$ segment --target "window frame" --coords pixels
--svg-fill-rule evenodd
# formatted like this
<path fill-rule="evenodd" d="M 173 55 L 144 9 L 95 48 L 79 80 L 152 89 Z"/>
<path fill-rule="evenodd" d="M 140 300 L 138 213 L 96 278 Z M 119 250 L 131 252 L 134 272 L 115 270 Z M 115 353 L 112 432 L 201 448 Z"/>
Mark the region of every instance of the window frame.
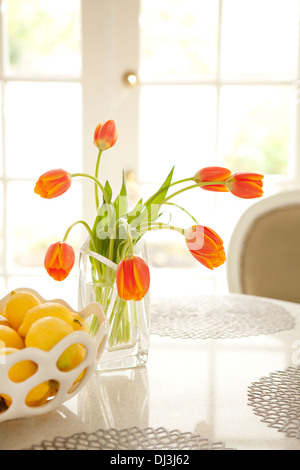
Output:
<path fill-rule="evenodd" d="M 280 181 L 279 190 L 300 187 L 300 47 L 298 47 L 298 60 L 297 77 L 293 80 L 226 80 L 221 77 L 220 68 L 222 41 L 222 28 L 223 0 L 219 0 L 218 22 L 219 28 L 217 70 L 216 77 L 208 80 L 171 82 L 150 82 L 139 80 L 137 87 L 127 87 L 122 78 L 127 71 L 134 71 L 138 76 L 139 64 L 139 22 L 140 4 L 139 0 L 81 0 L 82 54 L 82 70 L 79 77 L 12 77 L 5 74 L 4 66 L 5 54 L 1 53 L 0 66 L 0 75 L 2 106 L 2 139 L 3 165 L 0 180 L 3 186 L 2 210 L 3 230 L 3 265 L 1 275 L 7 285 L 8 277 L 15 274 L 8 271 L 6 248 L 7 244 L 7 186 L 11 180 L 17 180 L 6 175 L 5 160 L 5 116 L 4 88 L 9 81 L 68 82 L 82 84 L 82 171 L 93 174 L 96 154 L 92 139 L 93 131 L 100 119 L 104 120 L 113 118 L 117 122 L 119 133 L 118 145 L 111 149 L 101 163 L 101 177 L 110 181 L 114 191 L 118 191 L 121 184 L 122 171 L 115 172 L 117 160 L 118 167 L 138 174 L 139 160 L 139 145 L 137 136 L 139 127 L 139 97 L 141 88 L 150 85 L 213 85 L 217 92 L 217 100 L 216 113 L 217 117 L 215 158 L 212 164 L 219 164 L 220 158 L 218 143 L 220 112 L 220 99 L 222 87 L 230 85 L 266 86 L 273 85 L 294 87 L 299 99 L 295 99 L 295 119 L 293 132 L 294 138 L 291 150 L 291 164 L 288 176 Z M 85 220 L 92 225 L 95 215 L 95 208 L 90 202 L 90 182 L 82 181 L 83 193 L 82 207 Z M 5 46 L 4 0 L 0 0 L 1 19 L 0 24 L 0 50 L 5 52 Z M 138 181 L 142 185 L 149 182 Z"/>

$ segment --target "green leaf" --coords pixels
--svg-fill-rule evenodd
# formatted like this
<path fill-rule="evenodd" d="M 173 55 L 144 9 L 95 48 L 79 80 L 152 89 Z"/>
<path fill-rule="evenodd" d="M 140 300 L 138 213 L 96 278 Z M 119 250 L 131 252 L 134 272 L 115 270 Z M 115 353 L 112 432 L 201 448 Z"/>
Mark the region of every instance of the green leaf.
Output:
<path fill-rule="evenodd" d="M 136 205 L 127 215 L 127 220 L 128 224 L 135 226 L 140 222 L 141 215 L 145 207 L 143 204 L 143 199 L 141 198 Z"/>
<path fill-rule="evenodd" d="M 155 194 L 146 201 L 145 205 L 145 209 L 143 213 L 143 222 L 147 221 L 151 222 L 155 221 L 159 216 L 160 208 L 166 196 L 172 180 L 174 169 L 174 165 L 173 168 L 160 188 Z"/>
<path fill-rule="evenodd" d="M 120 192 L 113 204 L 115 210 L 116 216 L 116 220 L 126 215 L 128 208 L 127 191 L 124 170 L 123 171 L 122 184 Z"/>
<path fill-rule="evenodd" d="M 108 180 L 107 180 L 104 187 L 106 193 L 108 198 L 108 201 L 111 202 L 112 194 L 112 189 Z M 103 196 L 103 203 L 107 203 L 106 202 L 104 198 Z"/>
<path fill-rule="evenodd" d="M 174 165 L 173 167 L 166 179 L 158 191 L 150 198 L 146 201 L 146 205 L 151 204 L 160 204 L 166 196 L 168 190 L 172 180 L 174 169 Z"/>

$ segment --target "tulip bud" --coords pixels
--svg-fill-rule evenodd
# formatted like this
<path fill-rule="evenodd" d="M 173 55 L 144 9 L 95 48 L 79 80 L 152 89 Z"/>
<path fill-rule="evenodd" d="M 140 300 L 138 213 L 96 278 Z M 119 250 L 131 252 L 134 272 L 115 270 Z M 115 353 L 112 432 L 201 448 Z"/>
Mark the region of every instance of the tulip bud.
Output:
<path fill-rule="evenodd" d="M 240 172 L 232 175 L 227 179 L 226 184 L 227 189 L 233 194 L 239 197 L 248 199 L 261 197 L 263 194 L 263 184 L 262 180 L 264 176 L 259 174 L 253 173 Z"/>
<path fill-rule="evenodd" d="M 44 264 L 45 268 L 50 276 L 55 280 L 60 281 L 64 280 L 69 274 L 74 264 L 75 260 L 75 254 L 73 248 L 65 242 L 56 242 L 49 246 L 44 259 Z"/>
<path fill-rule="evenodd" d="M 193 180 L 197 183 L 203 183 L 212 182 L 212 185 L 200 185 L 201 189 L 213 191 L 227 192 L 228 190 L 224 184 L 217 184 L 218 181 L 223 182 L 229 178 L 231 174 L 231 171 L 225 168 L 221 167 L 206 167 L 201 169 L 194 175 Z"/>
<path fill-rule="evenodd" d="M 216 232 L 209 228 L 204 226 L 197 225 L 186 231 L 185 240 L 188 248 L 193 257 L 202 264 L 209 269 L 213 269 L 223 264 L 226 260 L 226 258 L 222 240 Z"/>
<path fill-rule="evenodd" d="M 125 300 L 132 300 L 139 301 L 145 296 L 148 291 L 150 283 L 150 274 L 149 267 L 143 259 L 137 256 L 133 256 L 129 257 L 126 257 L 118 264 L 116 272 L 116 283 L 119 297 Z"/>
<path fill-rule="evenodd" d="M 117 138 L 117 130 L 115 122 L 113 120 L 109 120 L 103 123 L 99 123 L 96 128 L 94 134 L 94 143 L 100 151 L 101 150 L 107 150 L 107 149 L 112 147 L 116 142 Z"/>
<path fill-rule="evenodd" d="M 41 175 L 35 185 L 34 192 L 44 198 L 51 199 L 59 196 L 68 190 L 71 184 L 72 179 L 71 174 L 61 169 L 54 169 L 56 170 L 51 170 Z"/>

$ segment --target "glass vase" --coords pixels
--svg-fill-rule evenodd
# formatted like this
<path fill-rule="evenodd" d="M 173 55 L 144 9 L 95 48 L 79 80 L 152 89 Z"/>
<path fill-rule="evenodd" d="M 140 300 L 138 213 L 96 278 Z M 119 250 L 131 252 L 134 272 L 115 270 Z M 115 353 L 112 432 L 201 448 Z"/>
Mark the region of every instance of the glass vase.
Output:
<path fill-rule="evenodd" d="M 81 248 L 79 259 L 79 291 L 78 302 L 80 310 L 89 303 L 95 301 L 100 303 L 109 322 L 110 328 L 109 335 L 106 347 L 97 366 L 97 370 L 112 370 L 135 367 L 145 365 L 148 359 L 150 319 L 150 295 L 149 291 L 141 301 L 125 301 L 118 296 L 115 279 L 116 265 L 109 259 L 90 250 L 89 238 Z M 147 250 L 145 241 L 141 239 L 134 248 L 134 254 L 141 257 L 147 262 Z"/>

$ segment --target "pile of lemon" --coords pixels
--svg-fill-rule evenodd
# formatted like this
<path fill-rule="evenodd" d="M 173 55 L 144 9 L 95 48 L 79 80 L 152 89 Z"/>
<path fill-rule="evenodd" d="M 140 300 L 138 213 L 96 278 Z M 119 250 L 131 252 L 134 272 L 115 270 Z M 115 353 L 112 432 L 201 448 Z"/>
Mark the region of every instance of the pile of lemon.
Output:
<path fill-rule="evenodd" d="M 47 351 L 51 350 L 61 339 L 75 331 L 82 330 L 88 332 L 88 328 L 84 320 L 75 312 L 70 311 L 66 306 L 57 302 L 43 302 L 33 293 L 29 291 L 12 291 L 0 316 L 0 356 L 6 355 L 27 347 L 35 347 Z M 54 380 L 49 380 L 34 387 L 26 396 L 25 403 L 29 406 L 40 406 L 46 403 L 49 397 L 53 397 L 57 392 L 59 384 Z M 62 371 L 69 371 L 82 362 L 86 354 L 86 348 L 80 344 L 72 344 L 60 356 L 56 365 Z M 14 364 L 9 370 L 8 374 L 11 381 L 19 384 L 36 373 L 38 367 L 36 363 L 30 360 L 24 360 Z M 3 394 L 0 389 L 0 403 L 7 408 L 11 405 L 12 401 L 8 395 Z M 84 370 L 75 381 L 79 382 L 84 374 Z"/>

